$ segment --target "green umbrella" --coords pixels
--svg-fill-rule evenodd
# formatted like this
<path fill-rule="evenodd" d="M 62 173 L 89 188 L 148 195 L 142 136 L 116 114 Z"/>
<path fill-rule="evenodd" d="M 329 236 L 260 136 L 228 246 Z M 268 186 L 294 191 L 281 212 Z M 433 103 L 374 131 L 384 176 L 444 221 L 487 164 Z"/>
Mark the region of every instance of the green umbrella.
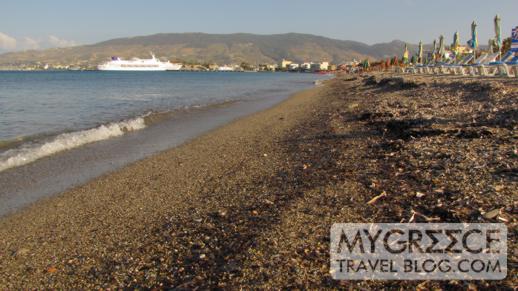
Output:
<path fill-rule="evenodd" d="M 435 62 L 436 59 L 437 49 L 437 42 L 434 38 L 433 45 L 432 58 Z"/>
<path fill-rule="evenodd" d="M 366 69 L 370 67 L 370 63 L 368 59 L 365 59 L 362 64 L 362 66 L 365 70 Z"/>
<path fill-rule="evenodd" d="M 457 32 L 455 32 L 453 40 L 452 48 L 454 51 L 458 51 L 457 50 L 460 46 L 460 38 L 458 30 Z"/>
<path fill-rule="evenodd" d="M 500 15 L 496 15 L 494 19 L 495 37 L 496 44 L 498 48 L 501 48 L 502 44 L 501 29 L 501 18 L 498 16 Z"/>
<path fill-rule="evenodd" d="M 418 55 L 417 62 L 420 64 L 424 63 L 423 62 L 423 45 L 421 40 L 419 43 Z"/>
<path fill-rule="evenodd" d="M 472 37 L 469 44 L 471 45 L 469 46 L 475 50 L 478 48 L 478 38 L 477 29 L 477 25 L 475 21 L 474 20 L 471 26 L 471 37 Z"/>

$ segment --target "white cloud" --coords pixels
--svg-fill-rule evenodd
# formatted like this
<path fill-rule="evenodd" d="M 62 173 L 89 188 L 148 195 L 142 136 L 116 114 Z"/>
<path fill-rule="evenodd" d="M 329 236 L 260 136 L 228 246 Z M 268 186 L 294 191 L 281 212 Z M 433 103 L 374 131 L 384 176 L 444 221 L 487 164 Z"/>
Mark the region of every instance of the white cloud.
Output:
<path fill-rule="evenodd" d="M 62 39 L 54 35 L 50 35 L 46 37 L 39 38 L 25 37 L 15 38 L 1 32 L 0 33 L 0 53 L 12 51 L 16 51 L 33 50 L 53 48 L 57 47 L 61 48 L 65 47 L 76 46 L 79 44 L 72 40 Z"/>
<path fill-rule="evenodd" d="M 19 49 L 28 50 L 32 50 L 39 49 L 40 47 L 40 41 L 34 39 L 29 37 L 24 37 L 21 42 L 20 45 L 21 48 Z"/>
<path fill-rule="evenodd" d="M 50 35 L 48 39 L 48 42 L 51 47 L 66 47 L 75 46 L 78 44 L 74 41 L 70 40 L 61 39 L 53 35 Z"/>
<path fill-rule="evenodd" d="M 14 38 L 8 35 L 1 32 L 0 33 L 0 49 L 3 50 L 12 50 L 16 49 L 17 45 L 17 40 Z"/>

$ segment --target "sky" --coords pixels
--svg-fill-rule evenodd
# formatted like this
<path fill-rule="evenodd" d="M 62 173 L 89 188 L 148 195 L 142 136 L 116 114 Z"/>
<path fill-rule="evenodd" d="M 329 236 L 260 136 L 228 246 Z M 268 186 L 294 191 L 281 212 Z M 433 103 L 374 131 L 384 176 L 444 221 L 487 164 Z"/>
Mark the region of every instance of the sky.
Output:
<path fill-rule="evenodd" d="M 294 32 L 315 34 L 342 40 L 355 40 L 370 44 L 391 41 L 397 39 L 412 43 L 424 42 L 429 44 L 442 33 L 450 43 L 455 30 L 460 32 L 462 42 L 466 42 L 470 33 L 470 25 L 473 20 L 477 21 L 479 30 L 479 43 L 484 44 L 494 35 L 492 22 L 495 14 L 501 14 L 503 34 L 507 38 L 513 26 L 518 26 L 518 0 L 329 0 L 240 0 L 148 0 L 144 1 L 116 0 L 0 0 L 0 52 L 89 44 L 114 38 L 173 32 L 235 33 L 240 32 L 266 34 Z"/>

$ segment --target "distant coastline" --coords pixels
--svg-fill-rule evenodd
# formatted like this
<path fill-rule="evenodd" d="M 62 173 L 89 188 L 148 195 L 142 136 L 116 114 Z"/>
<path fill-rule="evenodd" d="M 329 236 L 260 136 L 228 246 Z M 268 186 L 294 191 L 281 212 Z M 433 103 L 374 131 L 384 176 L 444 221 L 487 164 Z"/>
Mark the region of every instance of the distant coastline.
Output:
<path fill-rule="evenodd" d="M 98 65 L 114 56 L 125 58 L 137 57 L 142 58 L 147 57 L 152 50 L 158 57 L 189 66 L 202 66 L 208 68 L 211 64 L 224 65 L 237 65 L 246 64 L 257 67 L 278 64 L 285 59 L 301 64 L 327 62 L 338 65 L 349 61 L 368 59 L 373 60 L 400 54 L 405 42 L 397 40 L 387 43 L 368 45 L 357 41 L 338 40 L 314 35 L 293 33 L 271 35 L 237 34 L 169 33 L 110 40 L 94 44 L 63 48 L 58 48 L 5 53 L 0 55 L 0 69 L 42 68 L 47 65 L 52 68 L 63 69 L 67 68 L 88 69 L 93 69 Z M 418 46 L 410 45 L 411 49 Z"/>

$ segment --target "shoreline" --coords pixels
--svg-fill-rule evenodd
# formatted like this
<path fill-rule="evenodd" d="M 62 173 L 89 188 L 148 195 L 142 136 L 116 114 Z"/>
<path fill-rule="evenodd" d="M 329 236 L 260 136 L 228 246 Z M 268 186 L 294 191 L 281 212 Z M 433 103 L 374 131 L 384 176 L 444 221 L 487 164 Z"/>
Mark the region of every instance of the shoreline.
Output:
<path fill-rule="evenodd" d="M 287 98 L 292 94 L 283 94 L 275 97 L 266 96 L 244 100 L 232 100 L 214 104 L 177 109 L 165 112 L 157 112 L 140 116 L 145 121 L 145 128 L 136 131 L 126 132 L 122 135 L 88 143 L 41 157 L 31 162 L 0 171 L 0 182 L 3 186 L 0 192 L 0 217 L 7 215 L 33 203 L 38 203 L 39 199 L 49 197 L 84 183 L 101 175 L 115 171 L 127 165 L 142 159 L 178 146 L 229 122 L 268 108 Z M 56 135 L 50 140 L 54 140 L 61 135 Z M 25 182 L 28 179 L 32 180 L 30 184 Z M 100 128 L 96 127 L 88 130 Z"/>
<path fill-rule="evenodd" d="M 61 277 L 54 286 L 59 286 L 63 288 L 75 286 L 95 286 L 86 283 L 83 276 L 97 268 L 108 250 L 117 245 L 116 249 L 123 250 L 122 242 L 138 241 L 142 236 L 142 232 L 161 225 L 164 218 L 173 214 L 170 206 L 192 219 L 189 209 L 205 199 L 203 190 L 206 183 L 213 183 L 215 178 L 240 170 L 241 164 L 251 161 L 250 155 L 257 157 L 264 157 L 264 153 L 256 152 L 258 144 L 264 145 L 270 141 L 271 128 L 264 125 L 265 117 L 277 117 L 267 125 L 272 125 L 283 118 L 287 118 L 282 109 L 296 102 L 298 96 L 302 96 L 306 99 L 312 99 L 314 90 L 321 90 L 321 86 L 297 94 L 264 111 L 252 114 L 195 138 L 187 143 L 131 164 L 116 171 L 96 178 L 85 184 L 22 209 L 10 215 L 0 218 L 0 240 L 1 270 L 7 267 L 1 263 L 9 264 L 9 273 L 3 272 L 0 276 L 0 288 L 12 288 L 16 286 L 46 286 L 45 277 L 57 275 Z M 48 256 L 58 248 L 66 258 L 74 253 L 86 251 L 91 255 L 82 255 L 76 258 L 81 276 L 71 276 L 63 272 L 48 272 L 65 257 L 48 260 Z M 54 235 L 48 234 L 49 243 L 42 245 L 40 239 L 48 236 L 40 231 L 54 233 Z M 27 272 L 24 261 L 30 258 L 31 277 Z M 10 273 L 26 274 L 14 280 L 9 279 Z M 109 235 L 112 247 L 99 245 L 100 242 L 106 243 Z M 259 127 L 263 136 L 258 136 L 256 131 Z M 96 257 L 94 265 L 90 264 L 92 256 Z M 237 148 L 243 148 L 245 152 L 237 153 Z M 287 122 L 280 122 L 281 127 L 285 127 Z M 32 257 L 35 251 L 40 259 Z M 40 232 L 36 237 L 28 234 Z M 295 113 L 299 119 L 302 112 Z M 164 188 L 158 191 L 157 185 Z M 268 169 L 256 164 L 264 170 Z M 66 283 L 70 278 L 74 281 Z M 27 235 L 36 240 L 28 239 Z"/>
<path fill-rule="evenodd" d="M 335 222 L 425 222 L 429 219 L 442 222 L 503 222 L 510 228 L 517 225 L 516 205 L 518 184 L 514 177 L 518 162 L 514 155 L 516 120 L 516 82 L 452 81 L 446 77 L 436 78 L 388 75 L 343 76 L 327 81 L 324 85 L 298 93 L 268 109 L 244 117 L 195 138 L 187 143 L 136 162 L 57 196 L 47 199 L 0 219 L 0 289 L 37 288 L 166 288 L 296 288 L 300 289 L 345 288 L 359 289 L 394 288 L 462 288 L 470 287 L 512 289 L 517 270 L 510 268 L 505 281 L 372 281 L 342 282 L 332 280 L 329 273 L 329 228 Z M 508 243 L 510 264 L 516 264 L 517 237 L 510 232 Z M 383 192 L 387 194 L 373 203 L 369 201 Z M 496 216 L 488 216 L 495 208 L 502 208 Z M 416 199 L 416 191 L 425 195 Z"/>
<path fill-rule="evenodd" d="M 4 102 L 9 101 L 10 107 L 4 111 L 0 120 L 0 168 L 2 168 L 3 153 L 7 150 L 49 140 L 61 134 L 73 133 L 92 129 L 139 118 L 154 112 L 182 110 L 184 108 L 213 105 L 230 101 L 259 97 L 270 94 L 277 89 L 284 95 L 310 86 L 310 82 L 314 81 L 318 76 L 301 78 L 293 77 L 250 77 L 245 74 L 237 74 L 232 77 L 218 76 L 209 78 L 205 73 L 169 75 L 150 72 L 141 76 L 137 73 L 126 73 L 109 72 L 104 76 L 96 74 L 47 72 L 38 77 L 17 73 L 3 77 L 2 82 L 6 84 L 6 91 L 3 97 Z M 56 90 L 63 90 L 64 94 L 54 98 L 53 102 L 62 102 L 63 109 L 54 108 L 56 104 L 38 104 L 42 100 L 39 96 L 53 96 L 59 94 Z M 28 104 L 35 104 L 24 109 L 20 100 L 16 96 L 17 92 L 26 97 Z M 15 81 L 19 77 L 26 78 L 29 85 L 25 87 Z M 306 81 L 304 85 L 292 83 L 297 80 Z M 15 116 L 10 116 L 14 112 L 20 112 Z M 44 82 L 40 89 L 35 89 Z M 165 83 L 160 87 L 160 81 Z M 48 82 L 43 81 L 50 78 Z"/>
<path fill-rule="evenodd" d="M 120 125 L 141 119 L 144 127 L 135 130 L 145 129 L 145 127 L 152 126 L 160 122 L 175 118 L 179 115 L 186 115 L 190 113 L 195 113 L 232 105 L 246 100 L 235 99 L 215 103 L 191 105 L 186 107 L 174 108 L 163 111 L 150 110 L 146 112 L 131 114 L 123 118 L 112 120 L 107 120 L 90 127 L 81 127 L 71 130 L 67 130 L 52 132 L 45 132 L 33 134 L 5 140 L 0 140 L 0 157 L 10 151 L 18 155 L 20 150 L 33 148 L 46 145 L 55 141 L 61 136 L 74 135 L 80 135 L 84 133 L 97 130 L 114 125 Z M 41 157 L 43 158 L 57 154 L 63 151 L 74 149 L 88 144 L 97 142 L 112 138 L 110 135 L 108 137 L 93 141 L 89 141 L 85 143 L 67 148 Z M 27 164 L 39 160 L 38 159 L 20 165 L 3 168 L 1 162 L 5 162 L 7 159 L 0 160 L 0 172 Z M 122 128 L 123 134 L 126 134 L 134 130 Z"/>

